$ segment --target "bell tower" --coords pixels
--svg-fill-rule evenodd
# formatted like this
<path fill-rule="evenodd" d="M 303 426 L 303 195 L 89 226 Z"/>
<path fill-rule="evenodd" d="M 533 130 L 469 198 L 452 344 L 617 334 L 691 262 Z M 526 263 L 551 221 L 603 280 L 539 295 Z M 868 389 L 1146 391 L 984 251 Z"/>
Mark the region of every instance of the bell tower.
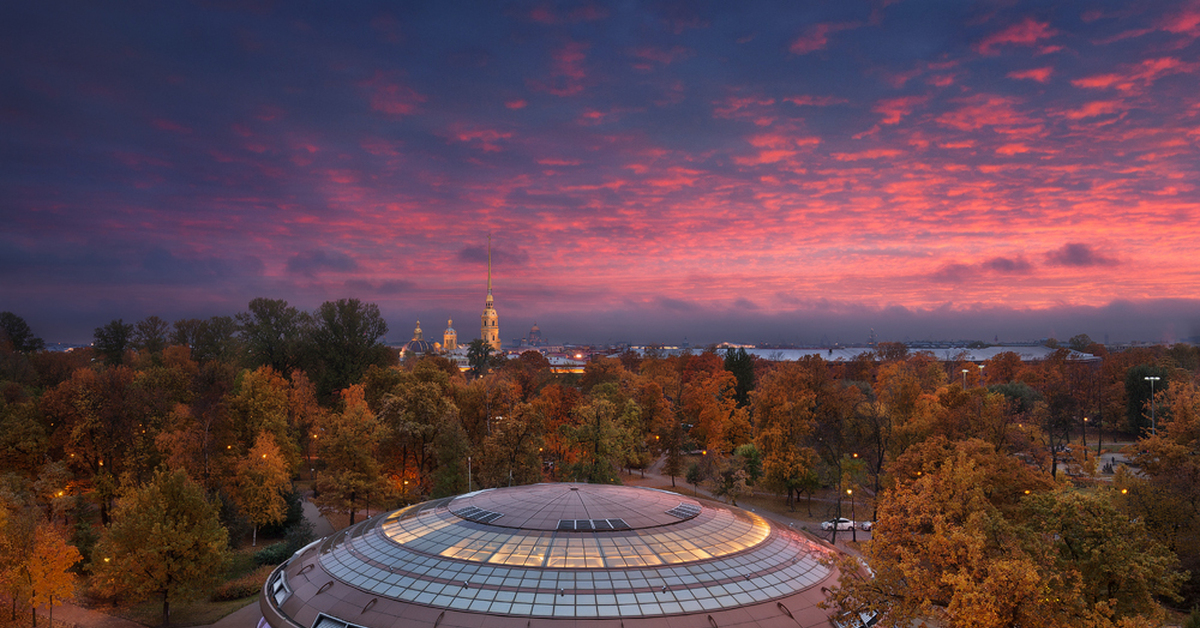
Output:
<path fill-rule="evenodd" d="M 487 294 L 485 302 L 485 307 L 481 316 L 481 337 L 484 342 L 490 345 L 493 351 L 499 351 L 501 347 L 498 326 L 498 315 L 494 307 L 494 302 L 492 293 L 491 270 L 490 235 L 489 233 L 487 249 L 488 260 L 487 275 Z"/>

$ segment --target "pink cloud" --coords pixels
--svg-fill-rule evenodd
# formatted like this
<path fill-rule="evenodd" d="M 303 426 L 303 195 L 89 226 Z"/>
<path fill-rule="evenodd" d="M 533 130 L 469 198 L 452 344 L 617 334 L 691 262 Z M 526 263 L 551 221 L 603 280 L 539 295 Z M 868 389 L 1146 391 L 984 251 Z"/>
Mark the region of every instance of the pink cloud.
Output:
<path fill-rule="evenodd" d="M 790 44 L 789 50 L 792 54 L 799 55 L 807 54 L 825 48 L 828 44 L 830 35 L 839 31 L 856 27 L 852 24 L 818 23 L 810 26 Z"/>
<path fill-rule="evenodd" d="M 641 62 L 635 66 L 639 69 L 652 69 L 653 64 L 668 65 L 680 60 L 688 58 L 695 53 L 690 49 L 682 46 L 674 46 L 670 48 L 661 48 L 650 46 L 643 46 L 631 50 L 630 54 Z"/>
<path fill-rule="evenodd" d="M 958 101 L 965 104 L 956 110 L 946 112 L 936 119 L 941 124 L 962 131 L 974 131 L 988 126 L 997 127 L 1016 127 L 1029 124 L 1030 119 L 1016 110 L 1017 100 L 1010 97 L 982 94 Z"/>
<path fill-rule="evenodd" d="M 1114 114 L 1124 110 L 1125 106 L 1121 103 L 1117 101 L 1093 101 L 1083 105 L 1082 107 L 1064 112 L 1065 117 L 1072 120 L 1077 120 L 1104 115 Z"/>
<path fill-rule="evenodd" d="M 1119 71 L 1072 80 L 1072 84 L 1078 87 L 1094 89 L 1106 89 L 1111 88 L 1126 92 L 1133 92 L 1150 85 L 1163 76 L 1181 73 L 1195 73 L 1200 66 L 1196 63 L 1187 63 L 1172 57 L 1165 57 L 1154 59 L 1147 59 L 1138 64 L 1129 64 L 1120 66 Z"/>
<path fill-rule="evenodd" d="M 782 132 L 758 134 L 747 139 L 750 144 L 759 150 L 754 156 L 738 156 L 733 159 L 739 165 L 748 166 L 775 163 L 786 160 L 796 155 L 802 148 L 815 146 L 821 143 L 820 138 L 811 136 L 797 136 Z"/>
<path fill-rule="evenodd" d="M 731 118 L 757 117 L 761 116 L 761 109 L 773 105 L 776 101 L 772 98 L 749 96 L 745 97 L 735 96 L 722 101 L 714 101 L 714 112 L 718 117 Z"/>
<path fill-rule="evenodd" d="M 497 152 L 501 150 L 498 141 L 511 138 L 513 134 L 510 132 L 503 132 L 492 129 L 482 129 L 474 128 L 472 129 L 459 129 L 454 132 L 454 138 L 461 142 L 472 143 L 476 143 L 486 152 Z"/>
<path fill-rule="evenodd" d="M 151 122 L 152 126 L 157 129 L 182 134 L 192 134 L 192 129 L 171 120 L 163 119 L 156 119 Z"/>
<path fill-rule="evenodd" d="M 866 159 L 888 159 L 903 156 L 905 151 L 894 149 L 881 149 L 872 149 L 851 153 L 833 153 L 833 158 L 839 161 L 856 161 Z"/>
<path fill-rule="evenodd" d="M 426 97 L 410 87 L 395 79 L 395 73 L 378 71 L 371 79 L 360 82 L 359 86 L 369 91 L 369 101 L 372 109 L 391 115 L 409 115 L 417 112 L 419 105 L 426 101 Z"/>
<path fill-rule="evenodd" d="M 1186 35 L 1193 38 L 1200 37 L 1200 3 L 1193 2 L 1190 6 L 1183 7 L 1180 11 L 1163 18 L 1159 27 L 1168 32 Z"/>
<path fill-rule="evenodd" d="M 527 102 L 522 99 L 519 99 L 506 102 L 505 105 L 508 109 L 514 109 L 512 110 L 522 109 L 527 106 Z"/>
<path fill-rule="evenodd" d="M 821 96 L 800 95 L 783 98 L 784 101 L 792 103 L 798 106 L 829 106 L 848 102 L 844 99 L 828 96 Z"/>
<path fill-rule="evenodd" d="M 1043 67 L 1025 70 L 1009 72 L 1006 76 L 1010 78 L 1022 80 L 1033 80 L 1040 83 L 1047 83 L 1054 71 L 1052 67 Z"/>
<path fill-rule="evenodd" d="M 906 116 L 912 113 L 914 109 L 928 101 L 928 96 L 908 96 L 882 100 L 872 110 L 883 115 L 881 123 L 887 125 L 893 125 L 897 124 Z"/>
<path fill-rule="evenodd" d="M 1050 27 L 1048 22 L 1039 22 L 1028 16 L 1025 20 L 984 38 L 974 47 L 978 52 L 985 55 L 997 54 L 996 48 L 1004 44 L 1031 46 L 1035 44 L 1040 40 L 1054 36 L 1058 31 Z"/>
<path fill-rule="evenodd" d="M 589 48 L 589 44 L 578 42 L 570 42 L 552 53 L 552 61 L 550 73 L 552 81 L 544 81 L 536 79 L 530 79 L 526 82 L 531 88 L 562 97 L 572 96 L 580 94 L 584 90 L 583 82 L 586 77 L 586 72 L 583 66 L 586 56 L 585 52 Z"/>

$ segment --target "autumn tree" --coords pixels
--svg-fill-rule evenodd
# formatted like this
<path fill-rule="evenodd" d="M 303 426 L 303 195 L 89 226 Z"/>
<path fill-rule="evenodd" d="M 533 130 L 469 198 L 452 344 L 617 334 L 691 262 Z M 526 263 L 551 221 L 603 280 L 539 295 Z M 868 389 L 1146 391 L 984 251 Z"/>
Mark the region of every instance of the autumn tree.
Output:
<path fill-rule="evenodd" d="M 640 410 L 631 399 L 621 398 L 614 383 L 608 383 L 593 389 L 592 398 L 575 409 L 572 422 L 562 428 L 569 444 L 579 451 L 578 462 L 568 471 L 573 479 L 593 483 L 616 483 L 617 470 L 628 456 L 636 438 L 636 427 L 640 419 Z"/>
<path fill-rule="evenodd" d="M 1123 503 L 1125 510 L 1146 522 L 1179 557 L 1183 567 L 1193 574 L 1185 584 L 1183 590 L 1189 604 L 1196 604 L 1200 597 L 1200 548 L 1200 456 L 1195 452 L 1200 451 L 1200 387 L 1191 382 L 1172 382 L 1160 398 L 1160 409 L 1163 414 L 1157 435 L 1149 435 L 1138 441 L 1133 462 L 1140 471 L 1137 475 L 1125 475 L 1119 478 L 1127 493 Z"/>
<path fill-rule="evenodd" d="M 420 483 L 419 491 L 428 495 L 431 488 L 429 484 L 436 465 L 434 441 L 443 427 L 458 419 L 459 411 L 453 402 L 449 376 L 430 362 L 419 361 L 411 371 L 392 370 L 391 388 L 382 394 L 378 403 L 378 422 L 381 428 L 379 453 L 386 472 Z"/>
<path fill-rule="evenodd" d="M 281 522 L 286 514 L 285 488 L 289 486 L 290 476 L 288 465 L 270 432 L 262 431 L 256 438 L 255 443 L 246 456 L 238 462 L 234 484 L 234 497 L 240 510 L 253 525 L 252 546 L 256 545 L 257 531 L 260 526 Z"/>
<path fill-rule="evenodd" d="M 762 455 L 763 479 L 764 486 L 777 492 L 785 492 L 788 507 L 794 510 L 796 496 L 806 481 L 815 478 L 817 453 L 806 441 L 815 427 L 814 411 L 817 394 L 806 385 L 807 374 L 804 364 L 789 362 L 780 365 L 763 378 L 758 388 L 751 395 L 751 402 L 757 425 L 756 444 Z"/>
<path fill-rule="evenodd" d="M 9 403 L 0 400 L 0 472 L 6 471 L 31 474 L 46 457 L 50 445 L 47 427 L 40 419 L 38 406 L 35 402 Z"/>
<path fill-rule="evenodd" d="M 981 440 L 953 441 L 936 438 L 913 447 L 892 465 L 897 487 L 882 497 L 872 541 L 865 554 L 874 576 L 867 578 L 854 558 L 841 561 L 841 585 L 833 591 L 832 601 L 846 612 L 870 608 L 881 612 L 880 626 L 907 626 L 916 621 L 933 620 L 946 627 L 1073 626 L 1150 626 L 1160 615 L 1153 596 L 1172 594 L 1178 579 L 1166 551 L 1147 534 L 1145 528 L 1120 513 L 1100 494 L 1051 489 L 1047 477 L 1009 459 Z M 1125 578 L 1126 569 L 1138 582 Z"/>
<path fill-rule="evenodd" d="M 324 414 L 318 424 L 321 434 L 318 451 L 326 466 L 325 471 L 317 478 L 315 503 L 324 513 L 348 513 L 352 525 L 357 512 L 372 495 L 380 502 L 389 495 L 389 488 L 384 481 L 376 451 L 382 435 L 381 424 L 367 406 L 361 385 L 354 385 L 342 392 L 343 406 L 341 411 Z"/>
<path fill-rule="evenodd" d="M 34 529 L 32 548 L 23 562 L 10 567 L 15 573 L 21 602 L 31 607 L 33 628 L 37 626 L 37 607 L 49 606 L 51 623 L 53 627 L 53 608 L 74 595 L 77 577 L 72 569 L 82 558 L 78 550 L 66 541 L 66 532 L 49 522 L 43 522 Z"/>
<path fill-rule="evenodd" d="M 494 487 L 534 483 L 542 480 L 542 464 L 540 454 L 543 448 L 544 421 L 534 406 L 524 403 L 517 405 L 512 412 L 494 421 L 490 432 L 483 442 L 478 458 L 479 464 L 478 481 L 482 487 Z"/>
<path fill-rule="evenodd" d="M 227 397 L 226 404 L 228 408 L 230 433 L 226 444 L 235 456 L 241 456 L 255 441 L 259 433 L 268 431 L 273 437 L 276 445 L 287 462 L 288 468 L 294 468 L 298 460 L 298 452 L 289 428 L 290 387 L 288 381 L 272 368 L 264 366 L 252 371 L 243 371 L 235 391 Z"/>
<path fill-rule="evenodd" d="M 201 488 L 180 471 L 159 471 L 148 484 L 131 490 L 119 500 L 112 524 L 103 534 L 95 550 L 94 581 L 103 591 L 137 600 L 156 599 L 162 602 L 162 626 L 170 625 L 170 602 L 204 594 L 220 581 L 226 559 L 227 533 L 220 523 L 216 506 L 209 502 Z"/>

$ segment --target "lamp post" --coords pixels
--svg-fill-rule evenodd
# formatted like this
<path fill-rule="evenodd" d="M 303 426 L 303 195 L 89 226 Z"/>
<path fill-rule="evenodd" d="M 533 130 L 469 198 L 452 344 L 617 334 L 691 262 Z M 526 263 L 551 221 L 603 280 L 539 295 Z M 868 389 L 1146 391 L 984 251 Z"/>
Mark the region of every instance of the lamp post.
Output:
<path fill-rule="evenodd" d="M 962 383 L 963 381 L 962 387 L 965 391 L 966 387 L 966 376 L 968 372 L 968 369 L 962 369 Z"/>
<path fill-rule="evenodd" d="M 1155 408 L 1156 404 L 1155 399 L 1155 382 L 1160 380 L 1160 376 L 1148 376 L 1143 379 L 1150 382 L 1152 392 L 1151 396 L 1152 408 L 1152 434 L 1156 436 L 1156 425 Z"/>
<path fill-rule="evenodd" d="M 857 538 L 856 533 L 857 530 L 855 518 L 855 503 L 852 490 L 848 488 L 846 491 L 848 496 L 850 496 L 852 508 L 851 526 L 852 534 L 852 538 L 853 542 L 857 542 Z"/>
<path fill-rule="evenodd" d="M 1083 420 L 1082 429 L 1083 427 L 1082 441 L 1083 447 L 1086 453 L 1087 448 L 1086 437 L 1086 429 L 1089 418 L 1084 415 Z"/>
<path fill-rule="evenodd" d="M 984 373 L 983 369 L 985 368 L 985 364 L 978 365 L 980 378 L 980 384 L 981 386 L 985 385 L 985 381 L 983 377 Z"/>

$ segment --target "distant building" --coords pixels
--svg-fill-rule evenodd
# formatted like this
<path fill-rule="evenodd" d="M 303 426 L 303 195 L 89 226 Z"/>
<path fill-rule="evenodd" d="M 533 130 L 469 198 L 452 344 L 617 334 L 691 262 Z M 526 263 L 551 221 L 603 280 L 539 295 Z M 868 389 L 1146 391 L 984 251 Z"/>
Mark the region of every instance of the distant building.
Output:
<path fill-rule="evenodd" d="M 457 334 L 452 325 L 452 319 L 449 319 L 447 327 L 443 334 L 443 338 L 442 349 L 447 352 L 451 352 L 457 349 Z"/>
<path fill-rule="evenodd" d="M 436 343 L 431 344 L 423 338 L 423 332 L 418 320 L 415 328 L 413 338 L 401 348 L 401 357 L 412 355 L 421 355 L 439 352 L 440 348 Z"/>

